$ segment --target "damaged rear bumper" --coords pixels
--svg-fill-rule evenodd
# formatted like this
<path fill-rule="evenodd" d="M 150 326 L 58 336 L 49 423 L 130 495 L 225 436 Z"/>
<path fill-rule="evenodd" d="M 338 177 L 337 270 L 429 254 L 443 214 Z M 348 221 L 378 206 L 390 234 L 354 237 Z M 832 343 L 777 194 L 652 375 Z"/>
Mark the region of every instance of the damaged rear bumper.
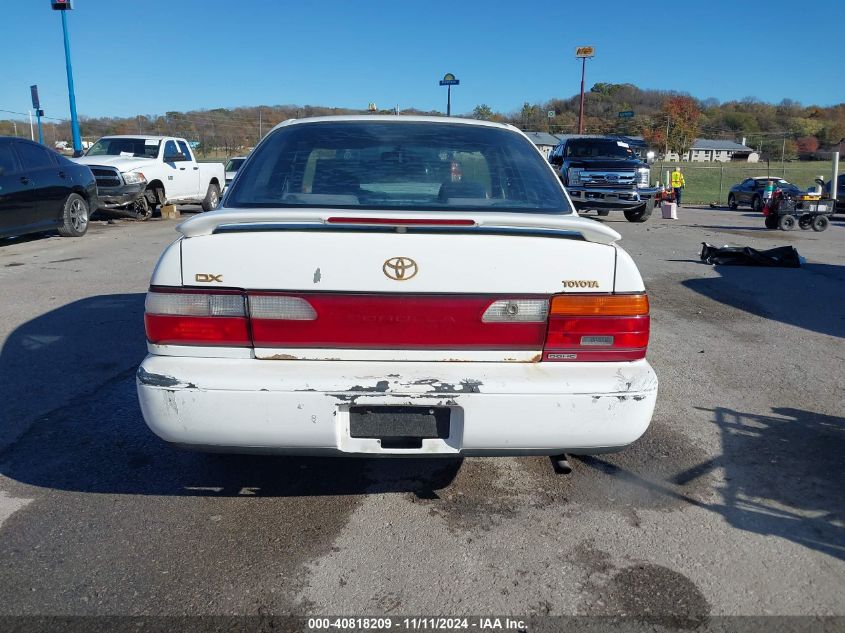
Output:
<path fill-rule="evenodd" d="M 138 370 L 137 387 L 143 415 L 151 430 L 167 442 L 214 450 L 311 454 L 422 455 L 483 455 L 591 453 L 620 450 L 641 436 L 650 423 L 657 395 L 657 378 L 647 361 L 612 363 L 479 363 L 319 361 L 274 361 L 226 358 L 195 358 L 149 355 Z M 389 406 L 449 407 L 451 420 L 448 437 L 423 440 L 421 448 L 384 448 L 377 439 L 353 437 L 350 431 L 350 406 Z"/>

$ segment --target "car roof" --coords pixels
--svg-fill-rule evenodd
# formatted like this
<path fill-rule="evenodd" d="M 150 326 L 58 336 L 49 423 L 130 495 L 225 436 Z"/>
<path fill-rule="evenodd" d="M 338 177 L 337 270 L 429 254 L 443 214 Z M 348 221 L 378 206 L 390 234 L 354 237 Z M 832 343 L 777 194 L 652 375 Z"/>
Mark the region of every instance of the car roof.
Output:
<path fill-rule="evenodd" d="M 775 180 L 779 181 L 788 182 L 784 178 L 775 176 L 758 176 L 756 177 L 752 177 L 753 180 L 762 180 L 766 181 L 771 180 Z"/>
<path fill-rule="evenodd" d="M 523 134 L 519 129 L 509 124 L 456 117 L 408 115 L 333 115 L 298 119 L 289 119 L 275 126 L 272 131 L 282 127 L 309 123 L 332 122 L 371 122 L 376 121 L 392 124 L 409 123 L 445 123 L 466 125 L 478 127 L 490 127 L 511 130 Z"/>
<path fill-rule="evenodd" d="M 21 137 L 10 136 L 4 135 L 0 135 L 0 140 L 5 141 L 16 141 L 23 142 L 31 144 L 41 145 L 42 147 L 46 147 L 50 149 L 49 147 L 40 143 Z"/>
<path fill-rule="evenodd" d="M 141 134 L 132 134 L 126 135 L 110 134 L 100 137 L 103 138 L 130 138 L 153 139 L 157 140 L 172 139 L 179 139 L 182 137 L 170 136 L 151 135 Z"/>

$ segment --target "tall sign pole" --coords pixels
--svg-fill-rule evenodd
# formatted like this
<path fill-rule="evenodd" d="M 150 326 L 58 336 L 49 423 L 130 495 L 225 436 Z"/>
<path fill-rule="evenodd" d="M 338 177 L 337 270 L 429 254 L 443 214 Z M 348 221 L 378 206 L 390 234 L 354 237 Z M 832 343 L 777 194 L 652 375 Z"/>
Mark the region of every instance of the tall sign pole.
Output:
<path fill-rule="evenodd" d="M 39 138 L 39 143 L 44 145 L 43 128 L 41 119 L 45 112 L 41 108 L 37 84 L 30 87 L 33 108 L 36 113 Z M 30 116 L 30 123 L 31 121 L 31 114 Z"/>
<path fill-rule="evenodd" d="M 71 120 L 72 139 L 74 152 L 74 156 L 80 156 L 82 153 L 81 137 L 79 129 L 79 124 L 76 107 L 75 94 L 72 69 L 70 48 L 66 12 L 73 9 L 73 5 L 72 0 L 51 0 L 51 5 L 53 9 L 61 12 L 61 17 L 64 41 L 65 56 Z"/>
<path fill-rule="evenodd" d="M 582 68 L 580 94 L 580 103 L 578 125 L 578 133 L 583 135 L 584 131 L 583 117 L 584 119 L 585 79 L 585 69 L 586 59 L 594 57 L 594 47 L 590 46 L 576 47 L 576 59 L 580 58 L 582 61 Z"/>
<path fill-rule="evenodd" d="M 460 81 L 451 73 L 447 73 L 441 81 L 440 79 L 439 85 L 443 86 L 447 86 L 447 116 L 451 116 L 451 87 L 454 85 L 459 85 Z"/>

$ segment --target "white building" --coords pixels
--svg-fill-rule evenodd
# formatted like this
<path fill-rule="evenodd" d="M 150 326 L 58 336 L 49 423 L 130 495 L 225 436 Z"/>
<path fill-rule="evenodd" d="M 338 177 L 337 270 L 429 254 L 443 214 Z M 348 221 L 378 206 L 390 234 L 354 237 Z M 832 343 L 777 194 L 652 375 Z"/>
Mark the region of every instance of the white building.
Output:
<path fill-rule="evenodd" d="M 732 141 L 727 140 L 699 139 L 695 140 L 691 148 L 680 157 L 677 153 L 671 152 L 664 158 L 668 161 L 717 162 L 742 161 L 754 163 L 759 162 L 759 154 L 746 145 Z"/>

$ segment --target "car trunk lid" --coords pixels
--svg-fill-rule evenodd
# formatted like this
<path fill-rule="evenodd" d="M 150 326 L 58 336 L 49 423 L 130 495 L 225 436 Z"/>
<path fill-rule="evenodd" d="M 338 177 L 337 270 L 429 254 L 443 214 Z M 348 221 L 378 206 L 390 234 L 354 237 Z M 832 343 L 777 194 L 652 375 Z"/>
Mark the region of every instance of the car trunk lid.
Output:
<path fill-rule="evenodd" d="M 295 210 L 290 212 L 219 212 L 203 215 L 181 225 L 181 250 L 183 286 L 245 290 L 251 318 L 251 335 L 256 357 L 265 359 L 304 360 L 534 361 L 541 358 L 546 333 L 549 298 L 560 293 L 613 293 L 616 253 L 612 243 L 619 235 L 598 223 L 573 217 L 538 217 L 525 214 L 440 214 L 317 212 Z"/>

